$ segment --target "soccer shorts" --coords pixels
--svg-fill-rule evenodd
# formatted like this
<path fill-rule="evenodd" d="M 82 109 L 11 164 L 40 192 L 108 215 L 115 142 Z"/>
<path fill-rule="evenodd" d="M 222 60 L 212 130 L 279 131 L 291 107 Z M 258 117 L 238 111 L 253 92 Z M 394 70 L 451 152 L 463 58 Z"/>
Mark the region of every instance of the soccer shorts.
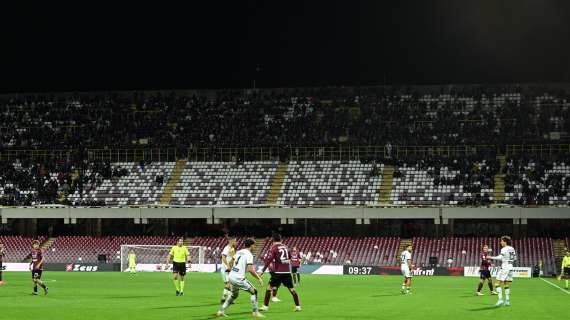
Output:
<path fill-rule="evenodd" d="M 229 281 L 229 269 L 227 272 L 226 269 L 222 267 L 220 270 L 220 272 L 222 279 L 224 283 L 228 283 Z"/>
<path fill-rule="evenodd" d="M 480 279 L 487 279 L 491 278 L 491 275 L 490 270 L 481 270 L 479 271 L 480 273 Z"/>
<path fill-rule="evenodd" d="M 274 273 L 271 277 L 269 283 L 271 287 L 276 288 L 280 287 L 281 284 L 287 288 L 290 289 L 294 287 L 291 273 Z"/>
<path fill-rule="evenodd" d="M 564 277 L 570 278 L 570 267 L 565 267 L 563 273 Z"/>
<path fill-rule="evenodd" d="M 401 268 L 402 275 L 406 278 L 412 278 L 412 273 L 408 266 L 409 265 L 402 265 Z"/>
<path fill-rule="evenodd" d="M 229 281 L 232 286 L 232 291 L 236 292 L 240 290 L 249 291 L 247 292 L 252 292 L 256 289 L 255 288 L 247 279 L 238 279 L 229 277 Z"/>
<path fill-rule="evenodd" d="M 35 269 L 33 270 L 32 271 L 32 279 L 36 279 L 40 280 L 42 276 L 42 272 L 44 271 L 36 269 Z"/>
<path fill-rule="evenodd" d="M 496 275 L 496 280 L 503 281 L 513 281 L 513 270 L 509 268 L 507 269 L 505 269 L 501 268 L 498 272 L 497 277 Z"/>
<path fill-rule="evenodd" d="M 174 262 L 173 265 L 172 271 L 173 273 L 177 273 L 182 276 L 185 276 L 186 274 L 186 263 L 180 262 Z"/>
<path fill-rule="evenodd" d="M 292 273 L 297 274 L 295 273 L 299 273 L 299 267 L 297 266 L 292 266 Z"/>

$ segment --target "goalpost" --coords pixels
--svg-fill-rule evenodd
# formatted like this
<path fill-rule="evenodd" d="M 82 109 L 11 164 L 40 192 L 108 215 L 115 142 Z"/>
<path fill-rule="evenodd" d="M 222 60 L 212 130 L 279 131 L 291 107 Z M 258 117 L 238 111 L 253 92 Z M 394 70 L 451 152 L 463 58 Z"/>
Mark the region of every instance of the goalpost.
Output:
<path fill-rule="evenodd" d="M 171 271 L 172 267 L 172 264 L 167 264 L 169 253 L 172 246 L 168 245 L 121 245 L 120 255 L 121 267 L 121 272 L 129 271 L 129 266 L 128 255 L 131 250 L 136 254 L 136 272 L 158 272 Z M 199 246 L 187 246 L 190 254 L 192 267 L 192 271 L 201 271 L 200 266 L 204 265 L 204 252 L 205 247 Z"/>

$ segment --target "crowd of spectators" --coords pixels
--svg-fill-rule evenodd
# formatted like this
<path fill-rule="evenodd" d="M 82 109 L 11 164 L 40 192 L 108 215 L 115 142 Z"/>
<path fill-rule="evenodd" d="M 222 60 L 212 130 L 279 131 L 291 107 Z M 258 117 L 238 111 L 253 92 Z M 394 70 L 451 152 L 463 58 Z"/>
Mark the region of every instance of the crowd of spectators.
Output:
<path fill-rule="evenodd" d="M 113 166 L 108 162 L 98 162 L 58 160 L 42 161 L 23 161 L 17 160 L 13 162 L 0 162 L 0 205 L 9 206 L 26 206 L 46 204 L 81 205 L 96 206 L 105 205 L 105 203 L 88 199 L 82 200 L 78 203 L 71 203 L 67 197 L 77 191 L 82 194 L 97 187 L 106 179 L 128 175 L 129 171 L 119 166 Z"/>
<path fill-rule="evenodd" d="M 556 199 L 562 199 L 568 196 L 570 188 L 570 178 L 567 172 L 557 172 L 553 170 L 556 162 L 541 160 L 534 160 L 523 158 L 518 159 L 510 159 L 507 163 L 504 169 L 505 175 L 505 192 L 510 193 L 514 195 L 509 202 L 516 205 L 546 205 L 551 204 L 551 200 Z M 570 156 L 564 156 L 557 161 L 559 165 L 563 163 L 569 164 Z M 570 200 L 565 202 L 570 205 Z"/>
<path fill-rule="evenodd" d="M 216 146 L 304 146 L 348 144 L 357 145 L 422 145 L 499 144 L 543 141 L 558 136 L 552 132 L 570 131 L 569 97 L 564 91 L 551 95 L 542 93 L 522 94 L 512 87 L 509 91 L 467 92 L 450 90 L 415 93 L 409 90 L 376 88 L 326 88 L 322 89 L 270 90 L 249 92 L 239 91 L 222 91 L 201 95 L 161 94 L 145 94 L 93 96 L 83 95 L 59 97 L 55 96 L 24 96 L 0 99 L 0 149 L 14 148 L 35 149 L 100 148 L 143 146 L 166 146 L 186 148 Z"/>

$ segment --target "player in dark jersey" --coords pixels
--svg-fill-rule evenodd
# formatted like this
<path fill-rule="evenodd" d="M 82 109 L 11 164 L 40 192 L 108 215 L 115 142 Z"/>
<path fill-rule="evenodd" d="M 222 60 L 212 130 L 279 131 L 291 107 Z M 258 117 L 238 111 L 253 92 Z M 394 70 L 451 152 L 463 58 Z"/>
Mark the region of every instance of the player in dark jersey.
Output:
<path fill-rule="evenodd" d="M 43 288 L 45 296 L 48 294 L 48 288 L 41 280 L 43 269 L 44 260 L 42 252 L 40 248 L 40 243 L 38 240 L 34 240 L 32 246 L 30 269 L 32 271 L 33 291 L 32 295 L 37 295 L 38 288 L 37 290 L 38 285 Z"/>
<path fill-rule="evenodd" d="M 299 270 L 302 262 L 300 255 L 296 247 L 292 247 L 291 258 L 291 263 L 293 279 L 295 285 L 299 285 L 300 283 L 300 274 Z"/>
<path fill-rule="evenodd" d="M 271 300 L 274 302 L 281 302 L 277 295 L 279 287 L 276 288 L 272 288 L 272 296 Z M 271 278 L 275 277 L 274 267 L 273 262 L 271 262 L 268 268 L 270 275 Z M 269 250 L 265 255 L 263 260 L 265 261 L 267 258 L 270 252 Z"/>
<path fill-rule="evenodd" d="M 295 304 L 295 311 L 301 311 L 301 308 L 298 295 L 294 287 L 292 278 L 290 261 L 291 257 L 287 246 L 281 242 L 282 240 L 281 235 L 275 233 L 272 237 L 273 244 L 268 254 L 267 254 L 261 274 L 263 274 L 272 262 L 274 274 L 271 278 L 265 294 L 264 305 L 259 309 L 262 311 L 267 311 L 269 306 L 270 297 L 273 289 L 274 291 L 282 284 L 289 289 Z"/>
<path fill-rule="evenodd" d="M 3 260 L 5 253 L 4 248 L 2 243 L 0 243 L 0 286 L 3 285 L 4 285 L 3 276 Z"/>
<path fill-rule="evenodd" d="M 481 290 L 484 284 L 485 280 L 487 280 L 488 284 L 490 290 L 492 295 L 498 294 L 494 291 L 490 269 L 491 265 L 491 256 L 489 253 L 489 249 L 487 245 L 483 245 L 481 256 L 481 262 L 479 271 L 480 275 L 480 279 L 476 294 L 476 295 L 480 296 L 484 296 L 482 295 Z"/>

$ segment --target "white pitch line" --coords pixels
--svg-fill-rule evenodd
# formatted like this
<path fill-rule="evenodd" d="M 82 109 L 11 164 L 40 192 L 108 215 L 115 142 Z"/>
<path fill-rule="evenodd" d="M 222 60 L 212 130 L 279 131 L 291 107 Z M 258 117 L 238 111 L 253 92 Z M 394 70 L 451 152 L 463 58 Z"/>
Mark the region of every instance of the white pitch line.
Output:
<path fill-rule="evenodd" d="M 563 292 L 570 295 L 570 292 L 551 282 L 542 278 L 540 278 L 541 280 L 554 287 L 557 288 Z"/>

